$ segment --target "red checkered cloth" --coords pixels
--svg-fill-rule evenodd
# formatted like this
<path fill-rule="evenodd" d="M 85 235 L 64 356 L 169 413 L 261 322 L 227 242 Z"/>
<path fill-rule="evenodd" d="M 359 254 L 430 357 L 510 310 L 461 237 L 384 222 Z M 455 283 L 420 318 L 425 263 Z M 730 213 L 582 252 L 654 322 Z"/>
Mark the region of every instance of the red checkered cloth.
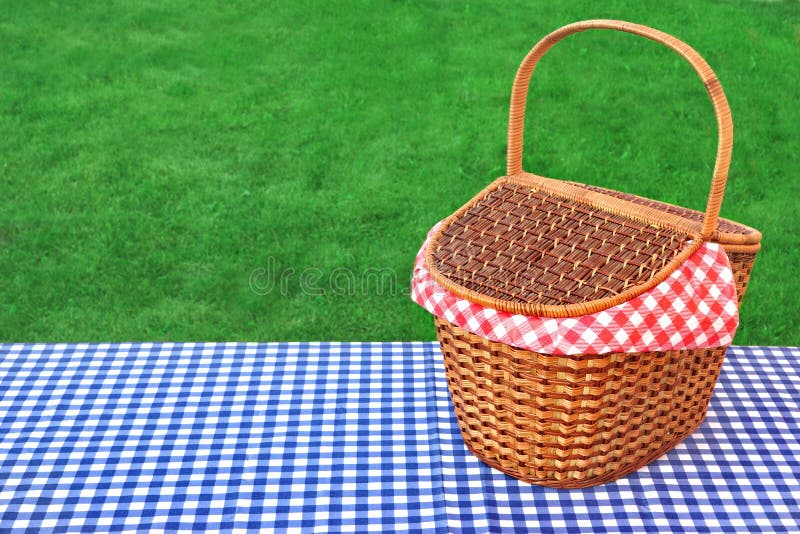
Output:
<path fill-rule="evenodd" d="M 425 264 L 424 253 L 435 227 L 428 235 L 416 258 L 412 282 L 411 298 L 431 313 L 479 336 L 520 348 L 542 353 L 562 355 L 660 351 L 726 346 L 731 343 L 738 325 L 737 295 L 730 264 L 723 248 L 715 243 L 705 243 L 665 280 L 654 288 L 624 303 L 600 312 L 572 318 L 552 318 L 517 315 L 482 306 L 459 297 L 443 288 L 433 280 Z"/>

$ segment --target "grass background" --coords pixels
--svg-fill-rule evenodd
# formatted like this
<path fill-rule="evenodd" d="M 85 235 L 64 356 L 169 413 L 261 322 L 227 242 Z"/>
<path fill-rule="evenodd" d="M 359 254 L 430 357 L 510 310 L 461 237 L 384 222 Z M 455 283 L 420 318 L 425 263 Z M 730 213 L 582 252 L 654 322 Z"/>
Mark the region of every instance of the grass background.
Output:
<path fill-rule="evenodd" d="M 684 39 L 708 59 L 726 89 L 736 124 L 735 150 L 723 216 L 754 226 L 765 234 L 735 340 L 740 344 L 800 345 L 800 332 L 795 323 L 798 287 L 798 130 L 800 14 L 797 2 L 718 1 L 714 2 L 412 2 L 48 2 L 4 0 L 0 12 L 0 340 L 433 340 L 432 320 L 405 295 L 414 255 L 427 229 L 503 172 L 508 98 L 517 64 L 536 40 L 561 25 L 585 18 L 621 18 L 649 25 Z M 570 38 L 549 52 L 534 76 L 527 123 L 525 169 L 541 174 L 606 186 L 702 209 L 713 165 L 716 134 L 711 104 L 690 66 L 658 44 L 615 32 L 588 32 Z M 369 269 L 390 269 L 399 276 L 396 291 L 336 295 L 328 282 L 345 268 L 358 275 Z M 267 268 L 274 257 L 276 271 L 311 269 L 325 295 L 305 293 L 296 277 L 265 296 L 250 289 L 253 270 Z"/>

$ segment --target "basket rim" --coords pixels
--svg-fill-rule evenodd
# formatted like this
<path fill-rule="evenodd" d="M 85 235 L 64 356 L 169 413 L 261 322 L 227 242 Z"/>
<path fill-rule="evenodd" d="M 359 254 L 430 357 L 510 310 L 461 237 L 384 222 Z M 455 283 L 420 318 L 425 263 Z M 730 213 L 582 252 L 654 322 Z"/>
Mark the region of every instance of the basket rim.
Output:
<path fill-rule="evenodd" d="M 701 233 L 701 223 L 653 208 L 640 205 L 633 202 L 579 187 L 573 184 L 524 172 L 511 176 L 500 176 L 455 212 L 444 220 L 433 233 L 425 252 L 425 263 L 434 281 L 447 290 L 459 297 L 495 310 L 521 315 L 556 318 L 576 317 L 602 311 L 628 301 L 650 290 L 663 281 L 684 263 L 704 242 Z M 433 258 L 436 246 L 445 230 L 465 212 L 489 194 L 505 184 L 509 183 L 526 187 L 610 213 L 639 223 L 680 232 L 689 239 L 681 250 L 662 268 L 654 272 L 649 280 L 624 290 L 617 294 L 583 302 L 559 305 L 509 301 L 486 295 L 466 287 L 450 279 L 438 269 Z"/>

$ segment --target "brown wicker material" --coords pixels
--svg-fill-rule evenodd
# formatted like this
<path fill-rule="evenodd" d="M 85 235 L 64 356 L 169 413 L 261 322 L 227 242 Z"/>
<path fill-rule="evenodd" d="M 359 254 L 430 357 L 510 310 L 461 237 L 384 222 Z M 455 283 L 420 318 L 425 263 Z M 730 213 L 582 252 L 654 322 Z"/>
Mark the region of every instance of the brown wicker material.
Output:
<path fill-rule="evenodd" d="M 442 319 L 435 318 L 437 332 L 444 357 L 447 380 L 461 433 L 469 450 L 487 464 L 524 481 L 552 487 L 576 488 L 605 483 L 636 470 L 664 454 L 691 433 L 703 420 L 725 353 L 725 348 L 662 352 L 569 356 L 555 356 L 517 349 L 479 337 Z"/>
<path fill-rule="evenodd" d="M 593 312 L 588 308 L 598 301 L 617 304 L 654 286 L 665 278 L 699 247 L 701 241 L 696 233 L 641 222 L 604 209 L 553 195 L 532 185 L 501 179 L 484 191 L 479 200 L 458 213 L 434 239 L 436 245 L 429 249 L 439 283 L 455 293 L 475 301 L 490 300 L 483 305 L 529 315 L 570 316 Z"/>
<path fill-rule="evenodd" d="M 762 236 L 759 231 L 739 223 L 725 219 L 719 218 L 718 230 L 711 236 L 711 241 L 722 244 L 728 255 L 735 278 L 739 305 L 741 305 L 760 244 Z M 630 194 L 589 185 L 570 182 L 571 184 L 643 205 L 660 209 L 667 213 L 673 214 L 692 221 L 701 222 L 704 214 L 694 210 L 640 197 Z"/>
<path fill-rule="evenodd" d="M 730 251 L 730 247 L 723 244 L 728 254 L 729 261 L 730 261 L 736 285 L 739 306 L 741 307 L 742 302 L 753 267 L 755 260 L 757 249 L 752 251 L 746 251 L 738 252 Z"/>
<path fill-rule="evenodd" d="M 562 28 L 542 39 L 523 60 L 513 85 L 508 133 L 508 171 L 443 222 L 433 234 L 424 258 L 433 279 L 451 293 L 481 305 L 508 312 L 542 317 L 570 317 L 593 313 L 618 305 L 658 285 L 706 241 L 722 243 L 732 263 L 740 304 L 762 236 L 753 228 L 718 218 L 731 157 L 733 126 L 727 101 L 718 80 L 706 62 L 688 45 L 657 30 L 621 21 L 582 21 Z M 470 450 L 484 462 L 525 481 L 554 487 L 577 488 L 610 481 L 640 468 L 676 445 L 702 423 L 727 347 L 661 352 L 563 356 L 543 354 L 489 341 L 437 317 L 436 328 L 444 357 L 450 393 L 463 437 Z M 669 47 L 689 62 L 701 78 L 713 103 L 719 130 L 719 145 L 705 214 L 603 188 L 541 177 L 522 170 L 522 145 L 526 95 L 530 78 L 538 61 L 556 42 L 576 32 L 599 28 L 612 29 L 646 37 Z"/>
<path fill-rule="evenodd" d="M 683 207 L 676 206 L 666 203 L 641 197 L 627 193 L 617 191 L 595 186 L 573 182 L 567 182 L 573 185 L 615 197 L 623 199 L 642 205 L 658 209 L 663 212 L 670 213 L 695 222 L 702 222 L 704 214 L 700 212 Z M 752 228 L 736 222 L 721 218 L 718 222 L 718 230 L 713 236 L 713 240 L 741 244 L 759 244 L 761 237 L 760 232 Z"/>

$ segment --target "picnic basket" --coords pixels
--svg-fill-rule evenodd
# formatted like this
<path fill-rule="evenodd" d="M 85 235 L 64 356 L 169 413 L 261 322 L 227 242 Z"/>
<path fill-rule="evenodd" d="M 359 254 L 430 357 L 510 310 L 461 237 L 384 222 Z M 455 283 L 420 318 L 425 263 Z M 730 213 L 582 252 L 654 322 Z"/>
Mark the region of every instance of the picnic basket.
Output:
<path fill-rule="evenodd" d="M 577 317 L 611 308 L 656 287 L 705 242 L 721 244 L 728 256 L 740 306 L 762 237 L 755 229 L 718 217 L 727 178 L 732 149 L 733 129 L 729 105 L 715 74 L 699 54 L 680 40 L 654 29 L 622 21 L 596 20 L 568 24 L 539 41 L 521 63 L 513 85 L 508 130 L 507 172 L 444 221 L 432 232 L 423 258 L 433 280 L 458 297 L 495 310 L 528 316 L 560 318 Z M 444 358 L 448 386 L 460 430 L 468 448 L 485 463 L 524 481 L 559 488 L 578 488 L 604 483 L 635 471 L 675 447 L 703 421 L 724 357 L 727 346 L 664 351 L 566 355 L 542 353 L 487 339 L 437 316 L 434 322 Z M 542 177 L 522 170 L 522 150 L 526 95 L 532 73 L 540 59 L 554 44 L 574 33 L 593 29 L 610 29 L 634 34 L 663 44 L 688 61 L 700 77 L 711 99 L 718 124 L 718 149 L 705 213 L 602 188 Z"/>

